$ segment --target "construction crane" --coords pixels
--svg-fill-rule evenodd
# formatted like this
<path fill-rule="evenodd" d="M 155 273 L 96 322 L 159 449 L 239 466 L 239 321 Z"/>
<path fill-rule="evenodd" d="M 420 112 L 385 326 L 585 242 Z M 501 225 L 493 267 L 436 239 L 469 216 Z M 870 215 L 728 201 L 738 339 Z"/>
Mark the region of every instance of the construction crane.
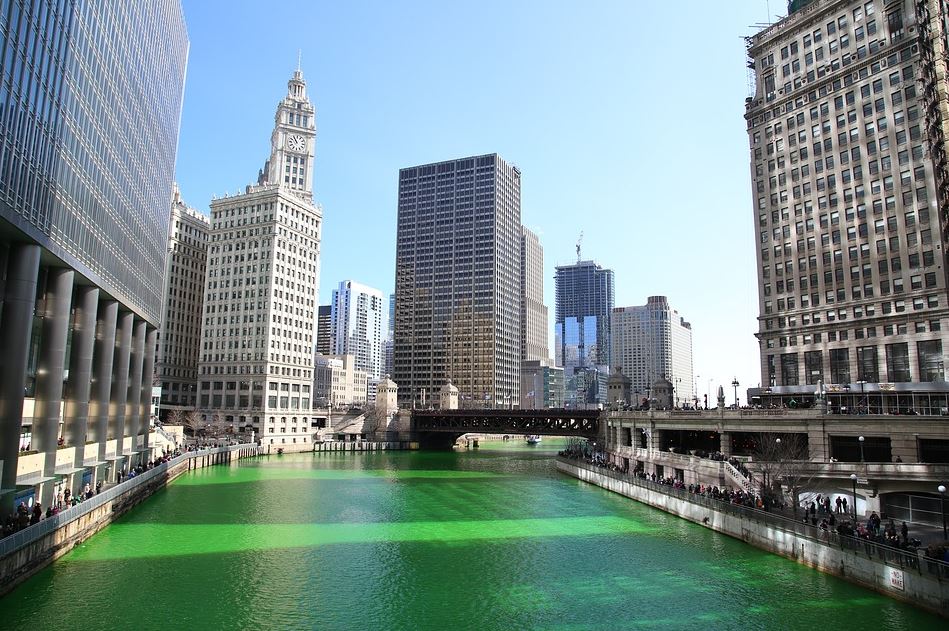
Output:
<path fill-rule="evenodd" d="M 580 235 L 577 241 L 576 246 L 577 262 L 579 263 L 581 259 L 581 247 L 583 236 L 583 232 L 581 231 Z"/>

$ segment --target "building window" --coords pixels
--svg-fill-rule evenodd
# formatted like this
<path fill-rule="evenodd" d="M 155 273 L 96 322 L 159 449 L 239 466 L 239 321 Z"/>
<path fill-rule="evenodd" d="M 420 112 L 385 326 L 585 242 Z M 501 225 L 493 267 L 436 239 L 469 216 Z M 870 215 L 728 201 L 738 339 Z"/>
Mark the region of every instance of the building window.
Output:
<path fill-rule="evenodd" d="M 921 382 L 944 381 L 944 370 L 942 354 L 942 344 L 941 340 L 931 340 L 917 342 L 917 348 L 920 378 Z"/>
<path fill-rule="evenodd" d="M 823 379 L 822 351 L 809 351 L 805 353 L 805 377 L 807 385 L 814 385 Z"/>
<path fill-rule="evenodd" d="M 781 385 L 788 386 L 799 385 L 798 356 L 797 352 L 790 354 L 785 354 L 781 356 L 782 381 Z"/>
<path fill-rule="evenodd" d="M 857 355 L 858 381 L 862 381 L 875 383 L 879 382 L 878 357 L 876 346 L 857 347 Z"/>
<path fill-rule="evenodd" d="M 845 384 L 850 383 L 849 349 L 844 348 L 842 349 L 830 349 L 831 382 L 837 384 Z"/>

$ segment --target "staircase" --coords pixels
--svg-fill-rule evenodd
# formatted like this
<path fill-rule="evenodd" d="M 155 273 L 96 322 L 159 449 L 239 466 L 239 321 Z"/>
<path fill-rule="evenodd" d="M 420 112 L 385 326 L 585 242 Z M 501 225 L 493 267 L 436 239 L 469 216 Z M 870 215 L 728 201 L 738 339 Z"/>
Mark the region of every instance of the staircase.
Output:
<path fill-rule="evenodd" d="M 755 490 L 754 484 L 751 478 L 746 477 L 732 465 L 728 462 L 724 460 L 723 464 L 726 475 L 730 481 L 738 486 L 747 493 L 754 494 Z"/>

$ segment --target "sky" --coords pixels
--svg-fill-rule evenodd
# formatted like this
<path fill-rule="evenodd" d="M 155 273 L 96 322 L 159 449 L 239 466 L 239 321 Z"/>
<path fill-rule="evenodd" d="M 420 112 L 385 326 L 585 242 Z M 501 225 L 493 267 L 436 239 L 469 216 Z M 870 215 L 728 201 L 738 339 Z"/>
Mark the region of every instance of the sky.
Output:
<path fill-rule="evenodd" d="M 650 295 L 663 295 L 692 326 L 695 383 L 699 396 L 709 391 L 712 404 L 720 384 L 733 402 L 732 380 L 737 378 L 742 403 L 745 388 L 759 386 L 755 228 L 743 103 L 750 90 L 744 37 L 787 7 L 779 0 L 750 0 L 653 2 L 637 1 L 483 0 L 477 3 L 365 0 L 268 3 L 237 0 L 183 0 L 191 45 L 175 175 L 186 203 L 206 213 L 212 197 L 237 192 L 254 181 L 269 154 L 275 109 L 300 56 L 310 98 L 316 108 L 317 126 L 314 197 L 323 207 L 320 302 L 327 305 L 340 280 L 355 280 L 389 293 L 394 289 L 398 170 L 406 166 L 495 152 L 522 171 L 522 223 L 540 236 L 545 255 L 545 293 L 552 343 L 555 266 L 576 262 L 576 243 L 582 234 L 582 257 L 614 270 L 616 306 L 642 305 Z"/>

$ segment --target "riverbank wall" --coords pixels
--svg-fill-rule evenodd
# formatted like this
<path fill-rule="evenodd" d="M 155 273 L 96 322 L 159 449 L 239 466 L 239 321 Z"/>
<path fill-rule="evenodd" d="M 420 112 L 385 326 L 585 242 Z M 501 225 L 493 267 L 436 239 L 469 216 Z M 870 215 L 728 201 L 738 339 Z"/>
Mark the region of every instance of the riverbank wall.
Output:
<path fill-rule="evenodd" d="M 577 462 L 557 458 L 556 467 L 562 473 L 715 530 L 766 551 L 774 553 L 901 601 L 926 609 L 949 618 L 949 572 L 946 565 L 917 555 L 889 549 L 869 542 L 857 544 L 852 541 L 822 541 L 808 532 L 811 527 L 788 520 L 781 523 L 771 515 L 722 503 L 699 496 L 684 497 L 685 493 L 673 493 L 652 483 Z"/>
<path fill-rule="evenodd" d="M 85 501 L 0 540 L 0 596 L 6 594 L 22 582 L 78 545 L 182 474 L 192 470 L 220 464 L 227 464 L 242 458 L 259 456 L 261 452 L 257 445 L 237 445 L 185 453 L 142 474 L 109 488 Z"/>
<path fill-rule="evenodd" d="M 260 446 L 260 454 L 263 455 L 313 452 L 317 453 L 328 452 L 356 452 L 402 450 L 419 450 L 419 443 L 412 441 L 398 441 L 337 441 L 317 442 L 310 444 L 277 444 Z"/>

